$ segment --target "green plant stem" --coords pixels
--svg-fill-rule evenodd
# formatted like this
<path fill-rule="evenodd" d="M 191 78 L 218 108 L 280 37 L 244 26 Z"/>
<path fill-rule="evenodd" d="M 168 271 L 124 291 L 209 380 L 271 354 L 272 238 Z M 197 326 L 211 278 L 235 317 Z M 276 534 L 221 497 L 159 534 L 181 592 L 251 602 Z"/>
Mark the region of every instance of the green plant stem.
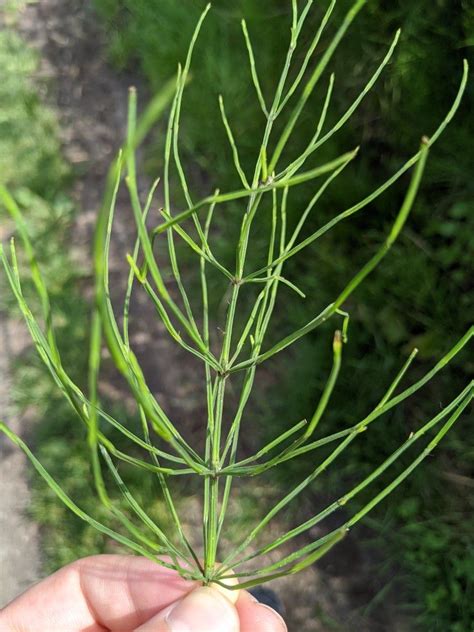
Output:
<path fill-rule="evenodd" d="M 137 262 L 140 246 L 140 241 L 137 236 L 134 247 L 132 258 L 134 265 L 130 267 L 125 294 L 123 312 L 123 339 L 126 347 L 130 347 L 129 340 L 129 319 L 130 305 L 135 276 L 134 270 L 134 266 L 138 265 Z M 145 223 L 152 204 L 154 195 L 159 184 L 160 180 L 156 179 L 151 188 L 147 198 L 143 213 L 143 221 Z"/>
<path fill-rule="evenodd" d="M 26 444 L 2 422 L 0 422 L 0 431 L 2 432 L 23 451 L 39 474 L 46 482 L 51 489 L 66 506 L 81 519 L 88 523 L 100 532 L 139 554 L 144 556 L 157 563 L 158 558 L 147 549 L 126 537 L 110 529 L 91 517 L 78 507 L 49 474 L 32 453 Z M 183 577 L 193 579 L 199 579 L 199 577 L 191 571 L 176 566 L 160 558 L 159 563 L 166 567 L 179 572 Z"/>
<path fill-rule="evenodd" d="M 381 247 L 376 253 L 349 282 L 333 303 L 305 326 L 283 339 L 268 351 L 258 356 L 255 361 L 258 365 L 295 342 L 330 318 L 360 284 L 378 265 L 388 252 L 398 236 L 414 203 L 421 180 L 428 153 L 428 144 L 423 141 L 420 159 L 416 167 L 403 203 L 387 238 Z M 230 370 L 232 372 L 244 369 L 251 365 L 254 360 L 250 360 L 236 365 Z"/>
<path fill-rule="evenodd" d="M 283 151 L 302 112 L 307 102 L 338 46 L 355 17 L 365 4 L 366 0 L 357 0 L 346 15 L 336 34 L 329 45 L 326 49 L 324 54 L 305 86 L 302 94 L 297 104 L 293 110 L 273 153 L 269 168 L 270 172 L 274 170 Z"/>
<path fill-rule="evenodd" d="M 239 565 L 274 549 L 307 530 L 344 505 L 383 473 L 405 451 L 428 431 L 437 424 L 454 409 L 454 413 L 419 457 L 399 476 L 342 527 L 347 529 L 351 527 L 406 478 L 411 471 L 428 455 L 474 398 L 472 382 L 453 402 L 416 432 L 411 434 L 407 441 L 362 482 L 319 514 L 258 551 L 243 558 L 237 563 Z M 234 568 L 228 564 L 250 544 L 271 519 L 299 493 L 301 487 L 309 485 L 334 459 L 333 452 L 316 470 L 274 507 L 259 524 L 252 531 L 238 548 L 223 562 L 223 568 Z M 297 553 L 292 554 L 275 564 L 250 574 L 257 575 L 269 572 L 276 566 L 284 565 L 318 547 L 319 541 L 301 549 Z"/>

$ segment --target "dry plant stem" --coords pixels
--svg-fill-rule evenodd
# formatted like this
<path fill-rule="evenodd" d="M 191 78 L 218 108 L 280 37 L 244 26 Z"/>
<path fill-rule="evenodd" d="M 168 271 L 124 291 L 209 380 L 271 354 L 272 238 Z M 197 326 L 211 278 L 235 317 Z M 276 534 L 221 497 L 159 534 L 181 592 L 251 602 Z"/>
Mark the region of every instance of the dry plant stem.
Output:
<path fill-rule="evenodd" d="M 127 548 L 161 563 L 163 553 L 172 560 L 163 563 L 185 577 L 225 585 L 235 568 L 244 588 L 303 570 L 318 560 L 413 471 L 429 455 L 470 404 L 474 394 L 472 381 L 450 404 L 411 435 L 397 450 L 357 485 L 309 519 L 265 544 L 254 544 L 270 522 L 333 464 L 358 437 L 363 437 L 370 425 L 419 390 L 454 358 L 474 336 L 474 325 L 423 378 L 396 394 L 416 355 L 415 349 L 394 378 L 375 408 L 362 420 L 329 436 L 317 437 L 338 382 L 350 316 L 343 308 L 349 297 L 386 256 L 401 233 L 415 202 L 429 152 L 456 113 L 466 86 L 469 65 L 465 61 L 459 90 L 447 115 L 430 138 L 424 137 L 419 150 L 379 187 L 300 241 L 308 219 L 330 186 L 352 166 L 359 148 L 302 171 L 318 149 L 348 122 L 392 58 L 400 32 L 360 93 L 328 132 L 324 130 L 335 85 L 334 74 L 330 76 L 314 134 L 301 154 L 288 163 L 286 149 L 301 115 L 346 32 L 366 1 L 355 1 L 313 69 L 309 70 L 324 31 L 328 28 L 336 0 L 330 0 L 320 25 L 303 55 L 297 48 L 314 0 L 307 0 L 300 11 L 297 0 L 292 0 L 288 49 L 272 99 L 263 93 L 247 24 L 242 22 L 243 35 L 249 58 L 250 73 L 264 120 L 262 136 L 251 175 L 244 173 L 239 148 L 220 95 L 218 105 L 230 149 L 230 161 L 242 189 L 209 195 L 194 202 L 180 155 L 180 131 L 182 104 L 196 42 L 210 7 L 206 7 L 195 29 L 184 64 L 138 120 L 136 90 L 130 89 L 127 138 L 109 173 L 104 201 L 98 217 L 94 251 L 96 295 L 90 334 L 88 396 L 66 374 L 56 340 L 49 297 L 20 208 L 6 189 L 0 186 L 0 201 L 16 224 L 26 254 L 41 312 L 41 325 L 23 295 L 14 242 L 8 256 L 2 247 L 0 257 L 9 283 L 38 352 L 59 389 L 85 427 L 97 497 L 128 535 L 115 532 L 82 511 L 40 464 L 23 441 L 1 422 L 0 429 L 23 451 L 60 500 L 81 519 Z M 285 263 L 344 220 L 373 204 L 411 168 L 412 175 L 403 201 L 385 241 L 319 314 L 265 351 L 264 345 L 280 291 L 292 291 L 304 299 L 304 288 L 284 274 Z M 343 323 L 336 327 L 332 347 L 333 363 L 312 415 L 285 430 L 252 455 L 238 461 L 239 440 L 258 365 L 276 355 L 334 316 Z M 202 362 L 207 408 L 204 455 L 196 453 L 149 389 L 131 344 L 129 329 L 131 297 L 136 288 L 146 292 L 171 340 Z M 255 477 L 296 457 L 335 444 L 296 487 L 277 502 L 219 565 L 219 541 L 225 528 L 234 477 Z M 116 199 L 123 182 L 127 185 L 137 236 L 133 252 L 126 256 L 130 267 L 120 327 L 110 299 L 108 262 Z M 170 110 L 165 140 L 162 223 L 150 230 L 146 223 L 160 179 L 155 180 L 143 205 L 139 195 L 135 151 L 168 105 Z M 436 433 L 419 455 L 376 494 L 371 493 L 338 528 L 269 564 L 259 563 L 260 558 L 294 540 L 369 489 L 400 456 L 432 429 Z M 137 435 L 103 409 L 98 398 L 102 341 L 106 342 L 115 366 L 125 378 L 136 402 L 141 428 Z M 184 530 L 170 483 L 175 476 L 202 477 L 204 554 L 202 562 Z M 171 533 L 152 519 L 127 486 L 116 459 L 157 477 L 172 526 Z M 231 272 L 214 256 L 211 246 L 213 217 L 225 204 L 242 202 L 242 217 L 236 241 L 235 266 Z M 203 311 L 198 318 L 183 281 L 175 236 L 179 237 L 198 259 Z M 213 340 L 208 277 L 210 266 L 229 282 L 227 307 L 220 340 Z M 257 215 L 270 212 L 268 242 L 264 266 L 248 271 L 248 254 Z M 286 218 L 293 187 L 312 184 L 315 188 L 289 233 Z M 155 252 L 166 236 L 167 252 L 176 293 L 166 287 Z M 130 509 L 124 513 L 107 490 L 102 470 L 104 464 Z M 237 372 L 243 372 L 235 412 L 228 414 L 227 387 Z M 120 451 L 100 426 L 104 423 L 131 443 L 134 453 Z M 186 203 L 184 210 L 174 212 L 171 178 L 176 175 Z M 241 295 L 253 291 L 254 301 L 243 316 Z M 284 116 L 281 134 L 275 138 L 275 123 Z M 241 570 L 252 561 L 256 568 Z M 224 419 L 230 423 L 224 434 Z M 287 164 L 277 172 L 279 162 Z"/>

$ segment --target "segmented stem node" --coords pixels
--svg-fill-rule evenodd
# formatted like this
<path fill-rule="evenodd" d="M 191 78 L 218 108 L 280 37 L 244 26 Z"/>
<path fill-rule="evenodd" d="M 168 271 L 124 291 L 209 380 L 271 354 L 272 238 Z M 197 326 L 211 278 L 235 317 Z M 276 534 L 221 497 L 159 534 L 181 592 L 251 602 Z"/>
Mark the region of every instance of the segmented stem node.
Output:
<path fill-rule="evenodd" d="M 334 335 L 333 344 L 333 349 L 335 353 L 340 353 L 342 349 L 343 339 L 342 333 L 340 330 L 336 330 Z"/>

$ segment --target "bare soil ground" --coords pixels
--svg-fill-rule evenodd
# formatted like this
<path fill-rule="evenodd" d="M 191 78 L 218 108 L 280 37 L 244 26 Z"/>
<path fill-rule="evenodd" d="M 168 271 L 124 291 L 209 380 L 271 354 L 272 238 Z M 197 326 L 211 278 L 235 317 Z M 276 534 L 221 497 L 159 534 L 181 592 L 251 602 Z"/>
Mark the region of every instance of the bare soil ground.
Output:
<path fill-rule="evenodd" d="M 40 568 L 40 560 L 38 530 L 26 514 L 30 496 L 27 481 L 27 464 L 23 453 L 13 447 L 3 434 L 0 437 L 0 484 L 1 488 L 0 501 L 0 608 L 38 579 Z M 32 422 L 26 416 L 18 417 L 11 406 L 9 371 L 11 361 L 27 341 L 24 330 L 0 312 L 0 409 L 2 418 L 8 419 L 9 424 L 16 433 L 24 434 Z"/>
<path fill-rule="evenodd" d="M 77 171 L 73 194 L 79 210 L 72 254 L 83 260 L 89 251 L 93 223 L 99 207 L 108 166 L 123 136 L 128 86 L 138 81 L 136 76 L 118 73 L 107 64 L 103 34 L 88 0 L 41 0 L 26 7 L 17 26 L 29 43 L 38 49 L 42 57 L 41 73 L 49 79 L 50 91 L 45 96 L 57 110 L 60 118 L 65 156 Z M 395 614 L 393 605 L 378 606 L 372 614 L 361 614 L 361 608 L 365 607 L 379 590 L 373 575 L 375 561 L 362 553 L 351 537 L 320 566 L 311 568 L 300 575 L 275 582 L 274 587 L 285 605 L 290 632 L 346 631 L 356 626 L 367 632 L 402 632 L 408 629 Z M 149 378 L 151 387 L 167 410 L 186 426 L 188 434 L 198 433 L 202 420 L 202 411 L 196 393 L 195 367 L 183 358 L 159 327 L 147 302 L 141 298 L 135 305 L 136 327 L 132 342 Z M 119 199 L 112 265 L 112 280 L 118 297 L 122 289 L 125 267 L 123 255 L 132 240 L 133 229 L 126 197 Z M 24 468 L 21 461 L 11 482 L 11 470 L 8 475 L 8 484 L 12 489 L 12 498 L 19 500 L 16 515 L 20 515 L 28 499 Z M 5 576 L 0 583 L 0 597 L 18 592 L 39 575 L 39 564 L 34 562 L 22 576 L 20 583 L 5 593 Z M 189 510 L 184 519 L 190 530 L 199 533 L 200 501 L 193 497 L 188 504 Z M 0 541 L 2 556 L 9 568 L 15 568 L 18 552 L 18 538 L 10 544 Z M 25 522 L 19 529 L 30 544 L 33 557 L 39 546 L 34 525 Z M 125 398 L 120 382 L 108 380 L 103 387 L 112 397 Z M 263 500 L 269 490 L 262 488 L 253 492 Z M 238 499 L 231 508 L 237 517 L 241 509 Z M 283 517 L 274 529 L 283 529 L 286 521 Z M 4 530 L 0 514 L 0 536 Z M 8 459 L 20 459 L 16 453 Z M 3 375 L 8 368 L 2 365 Z"/>

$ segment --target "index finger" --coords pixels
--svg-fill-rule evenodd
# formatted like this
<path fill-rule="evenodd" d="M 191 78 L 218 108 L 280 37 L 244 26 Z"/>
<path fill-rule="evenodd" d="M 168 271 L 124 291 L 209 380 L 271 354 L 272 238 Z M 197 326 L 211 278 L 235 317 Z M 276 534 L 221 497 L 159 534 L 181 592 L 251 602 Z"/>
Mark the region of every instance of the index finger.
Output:
<path fill-rule="evenodd" d="M 46 630 L 50 632 L 101 632 L 105 630 L 116 632 L 135 629 L 177 600 L 182 598 L 196 587 L 196 583 L 182 579 L 177 572 L 163 567 L 145 558 L 119 555 L 100 555 L 82 559 L 65 567 L 27 591 L 0 612 L 0 630 L 31 632 Z"/>

